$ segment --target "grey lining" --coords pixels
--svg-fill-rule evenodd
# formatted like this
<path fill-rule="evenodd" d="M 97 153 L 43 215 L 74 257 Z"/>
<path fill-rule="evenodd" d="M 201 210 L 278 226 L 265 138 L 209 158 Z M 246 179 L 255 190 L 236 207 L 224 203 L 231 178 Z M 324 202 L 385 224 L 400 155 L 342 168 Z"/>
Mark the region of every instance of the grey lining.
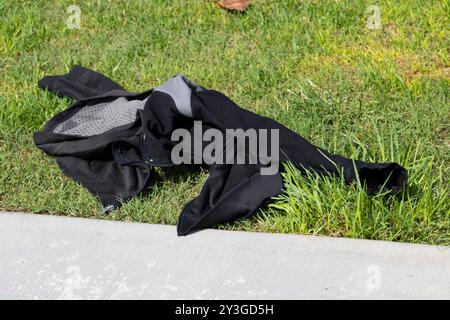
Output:
<path fill-rule="evenodd" d="M 192 108 L 191 103 L 191 99 L 192 89 L 188 84 L 195 88 L 196 91 L 203 91 L 204 88 L 192 82 L 182 75 L 177 75 L 160 86 L 155 88 L 154 91 L 158 91 L 163 92 L 171 96 L 179 112 L 185 116 L 191 118 L 193 118 Z"/>
<path fill-rule="evenodd" d="M 54 128 L 53 133 L 86 137 L 101 134 L 114 128 L 135 122 L 136 116 L 136 112 L 143 109 L 148 97 L 143 100 L 129 100 L 124 97 L 120 97 L 110 102 L 106 102 L 85 106 L 69 118 Z M 191 102 L 192 87 L 196 91 L 203 91 L 204 88 L 192 82 L 182 75 L 177 75 L 160 86 L 155 88 L 154 91 L 159 91 L 167 94 L 172 97 L 179 112 L 187 117 L 193 118 Z"/>
<path fill-rule="evenodd" d="M 144 108 L 147 98 L 143 100 L 133 100 L 129 101 L 126 97 L 119 97 L 111 102 L 107 102 L 90 105 L 85 106 L 68 119 L 58 125 L 53 131 L 55 133 L 69 135 L 84 136 L 89 136 L 101 134 L 116 127 L 135 122 L 136 116 L 136 112 Z"/>

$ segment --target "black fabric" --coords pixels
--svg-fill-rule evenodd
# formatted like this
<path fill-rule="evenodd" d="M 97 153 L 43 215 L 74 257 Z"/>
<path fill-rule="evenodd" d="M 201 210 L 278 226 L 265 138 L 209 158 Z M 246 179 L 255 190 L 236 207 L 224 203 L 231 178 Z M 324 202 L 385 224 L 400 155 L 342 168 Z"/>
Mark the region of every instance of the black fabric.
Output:
<path fill-rule="evenodd" d="M 38 83 L 39 87 L 53 92 L 60 96 L 66 96 L 78 100 L 100 95 L 113 90 L 125 91 L 122 87 L 108 78 L 98 73 L 80 66 L 75 66 L 68 74 L 57 76 L 47 76 L 41 79 Z"/>
<path fill-rule="evenodd" d="M 209 90 L 186 81 L 191 90 L 190 102 L 192 118 L 181 114 L 174 97 L 167 93 L 152 89 L 142 93 L 130 93 L 108 78 L 91 70 L 76 66 L 66 75 L 45 77 L 39 81 L 39 86 L 57 94 L 74 98 L 77 102 L 51 119 L 41 132 L 36 133 L 34 137 L 36 145 L 49 155 L 55 156 L 64 173 L 79 182 L 100 199 L 104 207 L 109 210 L 146 189 L 151 182 L 152 167 L 172 166 L 171 152 L 176 142 L 171 141 L 171 133 L 179 127 L 193 132 L 194 121 L 201 120 L 205 128 L 216 128 L 223 132 L 227 129 L 279 129 L 281 162 L 291 161 L 295 166 L 303 170 L 311 170 L 321 174 L 336 174 L 343 171 L 347 184 L 355 181 L 358 175 L 360 181 L 365 184 L 369 193 L 375 193 L 381 191 L 396 192 L 402 189 L 407 180 L 407 170 L 395 163 L 370 163 L 334 155 L 310 143 L 299 135 L 272 119 L 255 114 L 240 107 L 220 92 Z M 280 174 L 270 175 L 260 175 L 261 165 L 212 164 L 210 175 L 198 196 L 187 204 L 181 213 L 177 229 L 178 235 L 185 235 L 197 230 L 249 216 L 272 197 L 281 193 L 283 185 Z M 144 109 L 138 111 L 134 122 L 94 136 L 80 137 L 53 133 L 56 126 L 93 102 L 106 102 L 118 97 L 143 100 L 147 98 Z"/>
<path fill-rule="evenodd" d="M 178 224 L 177 229 L 179 235 L 186 235 L 193 231 L 209 227 L 213 225 L 236 220 L 240 218 L 247 217 L 253 213 L 269 199 L 274 196 L 280 194 L 283 185 L 281 177 L 279 173 L 272 175 L 260 175 L 260 166 L 250 165 L 226 165 L 224 164 L 213 167 L 209 176 L 199 195 L 189 203 L 185 207 L 182 211 Z"/>

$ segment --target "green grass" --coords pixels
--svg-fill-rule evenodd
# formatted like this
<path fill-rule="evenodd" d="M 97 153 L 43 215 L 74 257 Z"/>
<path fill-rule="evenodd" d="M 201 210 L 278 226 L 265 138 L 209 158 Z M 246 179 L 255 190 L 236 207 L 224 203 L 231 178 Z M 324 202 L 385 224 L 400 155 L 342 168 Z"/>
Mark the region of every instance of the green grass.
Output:
<path fill-rule="evenodd" d="M 32 133 L 40 129 L 49 118 L 67 107 L 70 102 L 37 89 L 37 80 L 44 75 L 65 73 L 76 63 L 106 74 L 131 91 L 145 90 L 160 84 L 176 73 L 182 73 L 204 86 L 222 91 L 243 107 L 278 120 L 316 144 L 336 153 L 371 161 L 396 161 L 409 169 L 410 179 L 407 188 L 396 196 L 379 195 L 369 198 L 358 185 L 345 185 L 341 179 L 302 174 L 288 165 L 284 176 L 286 192 L 252 218 L 221 226 L 226 229 L 315 234 L 450 245 L 449 196 L 450 130 L 449 1 L 379 1 L 383 30 L 370 30 L 366 28 L 367 8 L 373 1 L 254 0 L 246 14 L 233 14 L 219 9 L 209 1 L 196 0 L 108 1 L 22 1 L 2 0 L 0 8 L 0 209 L 156 223 L 175 224 L 181 207 L 198 193 L 208 173 L 177 169 L 157 170 L 155 181 L 146 194 L 126 203 L 112 215 L 105 217 L 100 214 L 98 202 L 79 185 L 62 175 L 53 159 L 42 154 L 32 143 Z M 70 30 L 65 25 L 67 6 L 77 3 L 82 11 L 80 30 Z"/>

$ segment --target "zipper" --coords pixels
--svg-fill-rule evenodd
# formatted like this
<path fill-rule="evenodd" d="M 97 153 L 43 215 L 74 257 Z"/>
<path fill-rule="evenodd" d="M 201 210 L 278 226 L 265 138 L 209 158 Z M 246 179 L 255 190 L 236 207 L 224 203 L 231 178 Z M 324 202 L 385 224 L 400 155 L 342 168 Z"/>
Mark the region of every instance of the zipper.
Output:
<path fill-rule="evenodd" d="M 155 159 L 151 158 L 147 151 L 147 145 L 146 141 L 147 141 L 145 133 L 144 135 L 143 133 L 141 137 L 142 143 L 142 150 L 141 150 L 143 155 L 144 161 L 145 163 L 149 165 L 153 164 L 154 160 Z"/>

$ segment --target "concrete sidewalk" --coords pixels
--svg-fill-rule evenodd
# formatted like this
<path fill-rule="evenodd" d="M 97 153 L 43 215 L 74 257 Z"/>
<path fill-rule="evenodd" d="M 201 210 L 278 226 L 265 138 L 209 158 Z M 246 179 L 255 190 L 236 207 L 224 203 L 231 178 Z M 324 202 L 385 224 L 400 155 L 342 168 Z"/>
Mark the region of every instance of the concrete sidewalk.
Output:
<path fill-rule="evenodd" d="M 414 298 L 450 299 L 450 251 L 448 247 L 403 244 L 386 242 L 309 236 L 207 230 L 185 237 L 177 237 L 175 227 L 167 226 L 26 214 L 0 213 L 0 299 L 229 299 L 269 299 Z"/>

